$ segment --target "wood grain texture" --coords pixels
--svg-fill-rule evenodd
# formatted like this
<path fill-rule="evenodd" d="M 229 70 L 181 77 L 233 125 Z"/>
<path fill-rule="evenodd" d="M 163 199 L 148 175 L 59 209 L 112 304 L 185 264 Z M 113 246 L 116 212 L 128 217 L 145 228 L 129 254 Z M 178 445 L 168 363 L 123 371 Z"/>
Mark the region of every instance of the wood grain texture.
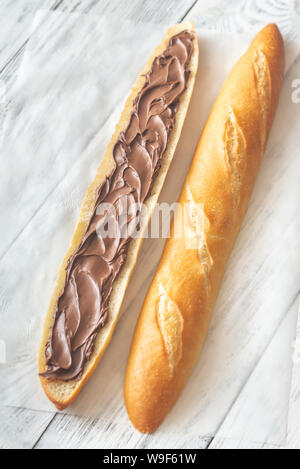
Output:
<path fill-rule="evenodd" d="M 293 373 L 291 383 L 290 403 L 289 410 L 289 415 L 287 433 L 287 447 L 290 449 L 299 449 L 300 445 L 300 422 L 299 418 L 300 408 L 300 398 L 299 400 L 300 392 L 300 325 L 300 294 L 297 302 L 298 312 L 297 329 L 296 340 L 294 341 L 292 349 L 293 353 Z"/>
<path fill-rule="evenodd" d="M 249 0 L 241 2 L 234 0 L 214 0 L 208 3 L 203 1 L 170 1 L 166 10 L 165 2 L 154 0 L 144 2 L 140 0 L 123 1 L 69 0 L 56 1 L 46 0 L 2 0 L 0 10 L 6 14 L 0 17 L 0 77 L 6 84 L 8 93 L 16 78 L 18 68 L 28 39 L 32 16 L 38 8 L 45 7 L 94 14 L 117 12 L 121 17 L 125 16 L 135 20 L 152 21 L 163 21 L 168 15 L 168 20 L 172 22 L 179 21 L 188 13 L 187 19 L 194 19 L 198 27 L 221 31 L 247 31 L 255 29 L 270 21 L 277 22 L 284 33 L 289 32 L 292 37 L 300 30 L 300 20 L 296 13 L 300 14 L 300 2 L 285 0 Z M 108 447 L 108 445 L 123 447 L 122 443 L 111 441 L 108 427 L 103 429 L 98 422 L 71 416 L 57 415 L 51 423 L 53 416 L 38 412 L 19 409 L 6 409 L 0 408 L 0 447 L 10 447 L 29 448 L 35 446 L 39 448 L 57 447 L 66 448 L 70 447 L 93 448 Z M 185 442 L 182 440 L 178 441 L 178 447 L 207 447 L 216 448 L 260 447 L 261 445 L 240 439 L 227 440 L 217 435 L 215 440 L 208 439 Z M 134 435 L 125 433 L 123 443 L 129 447 L 151 447 L 147 436 Z M 144 246 L 144 261 L 147 265 L 147 257 L 152 258 L 151 242 L 146 242 Z M 134 296 L 133 289 L 124 302 L 129 308 Z M 9 29 L 5 18 L 9 13 L 10 17 Z M 146 282 L 150 279 L 154 272 L 148 272 Z M 292 444 L 299 447 L 296 437 Z M 146 278 L 142 277 L 140 281 L 141 285 Z M 164 241 L 159 240 L 161 247 Z M 157 259 L 161 255 L 158 250 Z"/>
<path fill-rule="evenodd" d="M 59 8 L 63 11 L 86 13 L 94 15 L 112 15 L 124 19 L 131 19 L 144 22 L 148 21 L 162 23 L 172 23 L 175 21 L 180 22 L 186 15 L 190 8 L 196 4 L 197 0 L 168 0 L 168 2 L 162 2 L 150 0 L 124 0 L 120 1 L 102 0 L 85 0 L 75 1 L 63 0 L 63 1 Z"/>
<path fill-rule="evenodd" d="M 6 98 L 8 101 L 5 105 L 9 105 L 9 92 L 13 85 L 17 76 L 17 72 L 22 60 L 27 43 L 31 33 L 32 24 L 34 16 L 38 8 L 43 8 L 53 11 L 58 8 L 63 0 L 29 0 L 25 2 L 22 0 L 4 0 L 1 2 L 0 31 L 0 84 L 5 87 Z"/>
<path fill-rule="evenodd" d="M 25 449 L 32 448 L 50 423 L 54 417 L 52 414 L 48 413 L 33 411 L 26 409 L 0 407 L 0 449 Z"/>
<path fill-rule="evenodd" d="M 287 409 L 283 408 L 280 401 L 282 394 L 279 388 L 282 382 L 286 382 L 286 400 L 288 402 L 291 378 L 291 368 L 287 366 L 291 359 L 291 346 L 294 334 L 291 334 L 295 327 L 297 315 L 298 299 L 297 297 L 286 313 L 275 334 L 257 363 L 247 381 L 234 402 L 230 410 L 218 430 L 214 439 L 210 444 L 210 448 L 226 449 L 235 442 L 238 448 L 254 445 L 260 447 L 264 446 L 261 441 L 278 448 L 286 446 L 287 422 Z M 274 365 L 274 354 L 277 349 L 282 350 L 280 361 Z M 275 368 L 275 372 L 272 376 L 272 386 L 270 386 L 270 376 L 269 371 Z M 252 405 L 249 405 L 248 395 L 252 396 Z M 269 428 L 270 432 L 266 433 L 265 428 Z M 255 433 L 256 440 L 252 441 Z M 264 421 L 264 425 L 259 424 Z"/>
<path fill-rule="evenodd" d="M 61 0 L 28 0 L 25 2 L 22 0 L 2 0 L 1 3 L 0 30 L 0 75 L 4 69 L 18 52 L 23 48 L 29 37 L 33 16 L 36 10 L 40 8 L 55 10 L 61 2 Z"/>
<path fill-rule="evenodd" d="M 36 449 L 44 449 L 48 448 L 53 449 L 108 449 L 112 448 L 117 449 L 162 449 L 161 442 L 158 436 L 154 439 L 140 433 L 121 426 L 117 428 L 119 436 L 118 442 L 114 438 L 112 429 L 110 424 L 104 425 L 97 420 L 88 419 L 72 416 L 57 415 L 47 430 L 36 445 Z M 211 440 L 210 438 L 203 438 L 195 437 L 191 439 L 184 439 L 181 434 L 176 436 L 172 435 L 173 448 L 188 449 L 197 448 L 202 449 L 206 448 Z"/>
<path fill-rule="evenodd" d="M 213 0 L 210 4 L 208 8 L 204 11 L 202 2 L 200 0 L 191 11 L 187 17 L 192 16 L 195 21 L 196 26 L 218 31 L 239 32 L 247 32 L 256 31 L 267 24 L 273 22 L 277 23 L 282 33 L 290 37 L 294 37 L 298 35 L 300 22 L 299 15 L 299 0 L 246 0 L 237 2 L 236 0 Z"/>
<path fill-rule="evenodd" d="M 242 450 L 270 450 L 281 449 L 279 446 L 259 443 L 242 439 L 239 440 L 235 439 L 223 438 L 215 437 L 207 449 L 212 450 L 231 450 L 229 449 Z"/>

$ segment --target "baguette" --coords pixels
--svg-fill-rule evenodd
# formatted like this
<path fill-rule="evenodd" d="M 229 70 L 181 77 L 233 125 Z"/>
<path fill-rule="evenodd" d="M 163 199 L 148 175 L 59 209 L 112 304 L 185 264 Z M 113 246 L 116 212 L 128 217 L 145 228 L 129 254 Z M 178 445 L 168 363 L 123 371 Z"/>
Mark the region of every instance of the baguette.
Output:
<path fill-rule="evenodd" d="M 108 180 L 107 178 L 115 168 L 115 161 L 113 157 L 113 150 L 119 137 L 129 124 L 133 105 L 135 99 L 141 91 L 146 81 L 145 77 L 151 68 L 154 59 L 164 52 L 171 38 L 183 31 L 188 30 L 194 35 L 193 48 L 188 67 L 189 73 L 186 88 L 180 96 L 174 126 L 170 132 L 167 147 L 162 156 L 161 165 L 157 173 L 145 203 L 147 209 L 145 217 L 141 221 L 140 233 L 144 231 L 157 201 L 178 142 L 194 85 L 198 64 L 198 42 L 191 22 L 175 25 L 168 30 L 164 39 L 149 59 L 144 69 L 134 85 L 128 98 L 116 128 L 94 180 L 88 189 L 81 208 L 79 218 L 72 241 L 60 268 L 46 317 L 39 352 L 38 365 L 41 383 L 47 396 L 59 410 L 64 409 L 74 401 L 84 384 L 93 373 L 103 354 L 112 336 L 118 317 L 123 298 L 138 256 L 142 241 L 142 237 L 132 239 L 129 245 L 125 262 L 122 267 L 120 272 L 114 281 L 112 291 L 109 298 L 107 322 L 97 333 L 92 353 L 87 360 L 80 378 L 68 380 L 56 379 L 50 379 L 47 375 L 47 360 L 45 352 L 49 342 L 54 325 L 56 308 L 59 300 L 65 288 L 68 263 L 83 241 L 93 214 L 99 192 L 99 187 L 105 186 Z"/>
<path fill-rule="evenodd" d="M 167 241 L 160 263 L 145 300 L 138 322 L 132 344 L 126 373 L 124 389 L 125 402 L 128 414 L 135 428 L 144 433 L 151 433 L 158 427 L 174 405 L 190 374 L 202 349 L 208 330 L 212 311 L 219 291 L 225 268 L 246 211 L 276 111 L 283 82 L 285 57 L 282 37 L 276 25 L 270 23 L 255 37 L 248 50 L 235 66 L 224 85 L 215 103 L 195 152 L 192 164 L 179 199 L 180 211 L 188 214 L 184 222 L 183 237 L 174 236 L 174 226 L 178 223 L 179 211 L 175 213 L 170 237 Z M 197 241 L 196 245 L 189 245 L 192 238 Z"/>

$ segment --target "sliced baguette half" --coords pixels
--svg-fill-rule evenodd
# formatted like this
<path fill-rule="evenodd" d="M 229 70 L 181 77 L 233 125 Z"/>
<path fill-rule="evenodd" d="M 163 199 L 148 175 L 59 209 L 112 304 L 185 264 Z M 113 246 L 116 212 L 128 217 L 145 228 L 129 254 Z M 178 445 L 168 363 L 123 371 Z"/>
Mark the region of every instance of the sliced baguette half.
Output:
<path fill-rule="evenodd" d="M 126 102 L 119 121 L 94 180 L 87 191 L 80 211 L 79 218 L 71 244 L 60 267 L 46 317 L 39 351 L 38 366 L 39 373 L 44 373 L 47 368 L 45 353 L 46 345 L 50 337 L 54 321 L 55 308 L 58 300 L 63 291 L 65 283 L 67 262 L 78 247 L 82 240 L 93 212 L 95 203 L 97 190 L 115 167 L 112 151 L 120 133 L 125 130 L 129 122 L 134 100 L 145 84 L 145 76 L 152 66 L 153 60 L 165 50 L 171 37 L 186 29 L 194 32 L 194 25 L 190 22 L 171 26 L 162 42 L 156 49 L 147 62 L 145 67 L 137 79 Z M 131 241 L 126 260 L 119 275 L 114 283 L 113 290 L 110 298 L 108 320 L 106 324 L 99 332 L 96 339 L 93 353 L 85 365 L 83 373 L 79 380 L 64 381 L 55 379 L 51 380 L 40 376 L 41 383 L 47 396 L 59 410 L 63 410 L 73 402 L 86 382 L 95 370 L 111 338 L 117 322 L 122 302 L 142 244 L 142 235 L 138 238 Z M 193 52 L 189 64 L 190 73 L 186 89 L 181 96 L 178 110 L 176 114 L 176 123 L 170 134 L 168 146 L 163 156 L 161 168 L 156 176 L 151 193 L 146 202 L 147 213 L 141 222 L 141 233 L 145 230 L 156 204 L 162 188 L 178 142 L 189 104 L 193 89 L 198 65 L 198 42 L 195 34 Z"/>

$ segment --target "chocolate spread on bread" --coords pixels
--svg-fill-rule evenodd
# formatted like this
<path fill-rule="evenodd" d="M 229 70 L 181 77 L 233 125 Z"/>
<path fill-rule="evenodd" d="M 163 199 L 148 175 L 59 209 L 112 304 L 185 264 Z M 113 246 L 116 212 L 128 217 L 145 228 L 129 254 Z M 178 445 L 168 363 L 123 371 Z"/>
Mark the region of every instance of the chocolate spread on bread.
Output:
<path fill-rule="evenodd" d="M 114 282 L 126 260 L 129 244 L 138 225 L 139 212 L 136 208 L 145 201 L 150 194 L 154 180 L 160 168 L 163 155 L 167 148 L 170 133 L 174 125 L 180 96 L 184 92 L 189 75 L 188 67 L 193 49 L 194 34 L 188 31 L 183 31 L 171 38 L 165 51 L 153 61 L 150 71 L 147 73 L 144 86 L 134 101 L 129 124 L 124 132 L 121 132 L 113 150 L 115 168 L 98 190 L 94 210 L 83 238 L 77 249 L 69 259 L 66 269 L 66 277 L 64 289 L 56 304 L 54 323 L 46 349 L 47 371 L 41 375 L 50 379 L 70 380 L 81 378 L 85 364 L 92 354 L 97 334 L 107 321 L 109 313 L 109 302 Z M 103 235 L 109 226 L 109 236 Z"/>

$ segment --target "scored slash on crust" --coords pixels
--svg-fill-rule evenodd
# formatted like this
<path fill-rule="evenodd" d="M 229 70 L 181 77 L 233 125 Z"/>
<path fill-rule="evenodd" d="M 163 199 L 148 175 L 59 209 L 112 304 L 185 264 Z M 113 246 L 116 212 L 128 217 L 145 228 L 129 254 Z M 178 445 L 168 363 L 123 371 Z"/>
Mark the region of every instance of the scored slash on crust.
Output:
<path fill-rule="evenodd" d="M 157 303 L 157 321 L 162 337 L 168 361 L 171 377 L 173 374 L 175 368 L 182 356 L 182 343 L 183 321 L 182 315 L 177 305 L 167 294 L 161 282 L 159 285 L 159 297 Z"/>
<path fill-rule="evenodd" d="M 265 55 L 262 50 L 258 49 L 255 53 L 253 61 L 253 66 L 258 96 L 260 109 L 261 113 L 261 139 L 262 151 L 263 153 L 265 148 L 267 137 L 268 119 L 270 103 L 271 103 L 271 81 L 270 72 L 266 56 Z"/>
<path fill-rule="evenodd" d="M 240 201 L 241 194 L 240 193 L 242 185 L 244 173 L 245 173 L 246 149 L 246 140 L 243 132 L 239 125 L 235 114 L 231 106 L 228 110 L 225 124 L 224 137 L 224 145 L 225 163 L 230 175 L 230 182 L 233 207 L 235 211 L 238 208 Z"/>
<path fill-rule="evenodd" d="M 196 204 L 189 186 L 187 186 L 187 211 L 188 219 L 185 228 L 185 237 L 186 247 L 197 249 L 198 253 L 198 258 L 201 264 L 203 270 L 205 291 L 208 296 L 210 288 L 209 273 L 213 265 L 213 260 L 208 246 L 206 233 L 209 231 L 210 226 L 210 222 L 205 212 L 204 204 Z"/>

